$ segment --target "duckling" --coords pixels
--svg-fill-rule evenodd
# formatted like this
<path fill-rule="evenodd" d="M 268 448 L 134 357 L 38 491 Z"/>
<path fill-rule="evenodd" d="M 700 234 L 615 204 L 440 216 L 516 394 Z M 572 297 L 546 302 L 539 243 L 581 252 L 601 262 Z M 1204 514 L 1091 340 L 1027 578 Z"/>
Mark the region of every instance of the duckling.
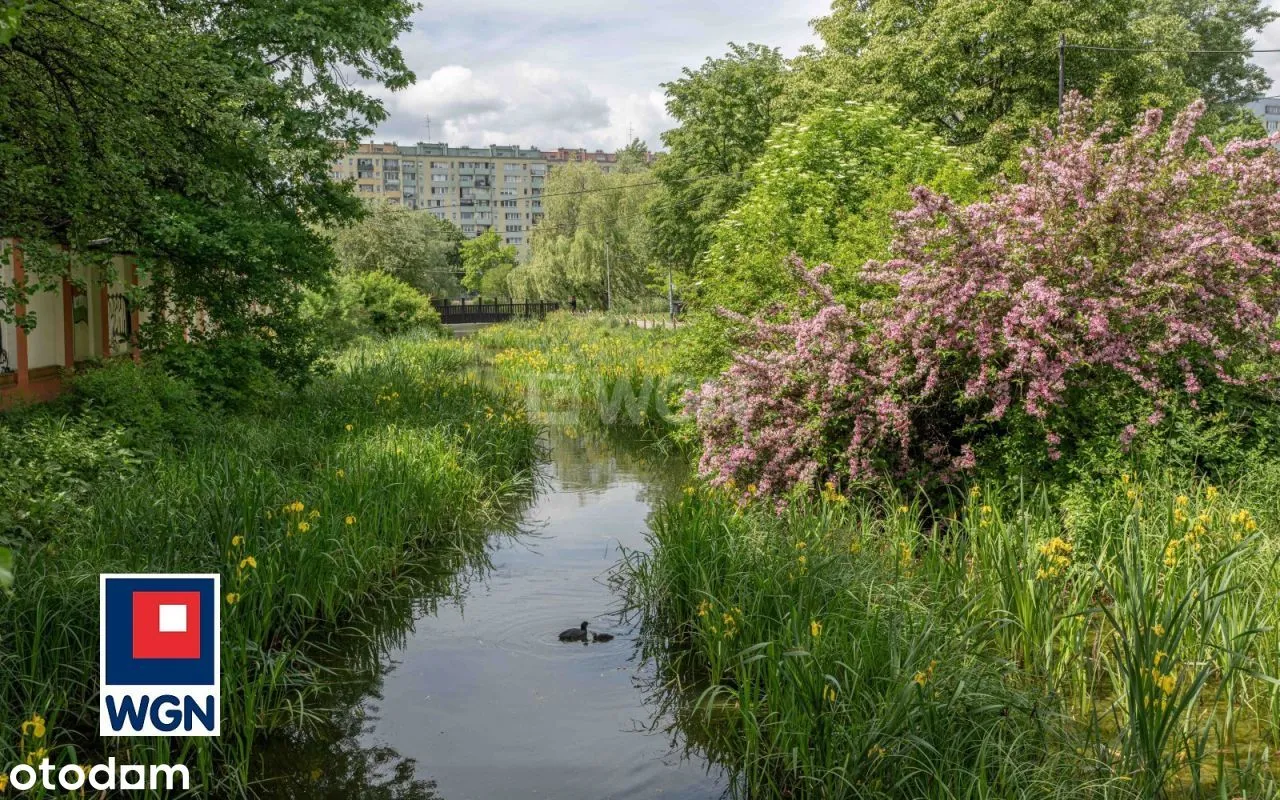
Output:
<path fill-rule="evenodd" d="M 611 641 L 614 637 L 614 635 L 606 633 L 596 633 L 592 632 L 592 641 L 598 643 Z"/>
<path fill-rule="evenodd" d="M 582 621 L 580 628 L 568 629 L 559 634 L 559 640 L 566 642 L 583 642 L 587 641 L 588 635 L 587 631 L 588 621 Z"/>

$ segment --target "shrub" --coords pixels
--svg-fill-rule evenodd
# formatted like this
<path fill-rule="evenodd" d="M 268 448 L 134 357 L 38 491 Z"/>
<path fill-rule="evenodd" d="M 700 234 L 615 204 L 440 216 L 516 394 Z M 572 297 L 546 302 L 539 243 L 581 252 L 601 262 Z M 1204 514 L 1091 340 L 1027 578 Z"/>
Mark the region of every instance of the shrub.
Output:
<path fill-rule="evenodd" d="M 90 418 L 76 418 L 39 411 L 4 420 L 0 427 L 0 458 L 6 466 L 4 479 L 0 481 L 0 544 L 26 540 L 40 541 L 82 519 L 83 505 L 93 486 L 99 482 L 125 479 L 134 472 L 139 460 L 126 443 L 126 437 L 122 429 L 103 426 Z"/>
<path fill-rule="evenodd" d="M 443 330 L 439 315 L 431 304 L 429 297 L 403 281 L 381 272 L 343 273 L 329 293 L 308 293 L 303 302 L 303 317 L 313 329 L 313 334 L 327 347 L 336 348 L 347 344 L 362 335 L 389 336 L 421 327 L 438 333 Z"/>
<path fill-rule="evenodd" d="M 1081 443 L 1108 437 L 1121 449 L 1160 432 L 1171 416 L 1210 419 L 1206 394 L 1274 406 L 1271 366 L 1280 347 L 1273 325 L 1280 293 L 1273 233 L 1280 219 L 1280 157 L 1265 140 L 1231 143 L 1219 150 L 1203 138 L 1198 148 L 1187 144 L 1204 107 L 1200 102 L 1180 114 L 1167 136 L 1159 136 L 1161 114 L 1151 110 L 1130 135 L 1108 144 L 1106 128 L 1085 131 L 1090 105 L 1074 96 L 1065 109 L 1060 132 L 1027 153 L 1024 182 L 1005 186 L 989 201 L 959 207 L 948 198 L 919 187 L 914 210 L 902 215 L 891 261 L 866 264 L 864 278 L 896 291 L 893 297 L 848 309 L 819 278 L 826 269 L 797 271 L 821 305 L 814 317 L 777 325 L 758 318 L 735 364 L 693 400 L 706 449 L 701 467 L 718 481 L 756 482 L 761 491 L 780 492 L 826 479 L 871 480 L 887 475 L 945 480 L 1001 448 L 1011 434 L 1036 444 L 1005 453 L 1024 466 L 1054 465 Z"/>
<path fill-rule="evenodd" d="M 123 427 L 132 442 L 151 447 L 162 441 L 182 441 L 193 435 L 204 421 L 201 415 L 199 395 L 192 385 L 167 373 L 151 360 L 142 366 L 128 360 L 111 362 L 100 368 L 88 370 L 72 379 L 64 404 L 75 413 L 89 415 Z"/>
<path fill-rule="evenodd" d="M 171 342 L 151 356 L 164 370 L 193 387 L 204 403 L 223 408 L 246 411 L 264 409 L 281 395 L 284 385 L 269 364 L 268 343 L 253 335 L 224 335 L 208 337 L 194 342 L 179 340 Z"/>
<path fill-rule="evenodd" d="M 687 362 L 693 370 L 724 367 L 732 348 L 724 320 L 712 312 L 721 307 L 748 314 L 775 305 L 795 307 L 798 283 L 784 264 L 792 253 L 812 262 L 849 266 L 833 269 L 829 276 L 837 297 L 848 302 L 868 291 L 859 266 L 869 259 L 888 256 L 895 213 L 912 207 L 911 188 L 924 184 L 965 200 L 977 195 L 977 182 L 969 167 L 923 124 L 902 125 L 895 121 L 896 110 L 887 105 L 850 103 L 819 107 L 795 122 L 780 125 L 748 175 L 749 191 L 713 230 L 713 240 L 698 268 L 699 287 L 693 301 L 696 322 L 685 340 Z"/>

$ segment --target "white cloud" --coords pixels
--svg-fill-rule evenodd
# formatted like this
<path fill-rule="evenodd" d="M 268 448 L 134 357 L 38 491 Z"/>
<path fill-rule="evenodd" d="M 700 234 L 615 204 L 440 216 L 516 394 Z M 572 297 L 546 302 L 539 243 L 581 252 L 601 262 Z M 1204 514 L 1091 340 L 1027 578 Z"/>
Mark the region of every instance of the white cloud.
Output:
<path fill-rule="evenodd" d="M 507 144 L 558 146 L 547 137 L 577 140 L 588 132 L 605 128 L 609 125 L 609 103 L 579 78 L 554 69 L 517 61 L 506 65 L 478 70 L 459 65 L 447 65 L 437 69 L 425 79 L 387 99 L 393 118 L 380 132 L 405 140 L 426 139 L 426 116 L 431 117 L 431 139 L 476 145 Z"/>
<path fill-rule="evenodd" d="M 473 0 L 455 14 L 432 0 L 414 16 L 414 28 L 399 40 L 407 62 L 419 77 L 416 85 L 395 94 L 382 93 L 391 117 L 377 129 L 378 139 L 412 142 L 427 138 L 425 115 L 431 114 L 431 139 L 457 145 L 517 144 L 544 148 L 581 147 L 611 151 L 627 144 L 627 130 L 657 149 L 661 131 L 671 126 L 659 84 L 679 77 L 682 67 L 697 67 L 705 58 L 723 55 L 729 41 L 765 43 L 791 55 L 814 38 L 807 21 L 828 11 L 829 0 L 597 0 L 548 0 L 530 5 L 522 0 Z"/>

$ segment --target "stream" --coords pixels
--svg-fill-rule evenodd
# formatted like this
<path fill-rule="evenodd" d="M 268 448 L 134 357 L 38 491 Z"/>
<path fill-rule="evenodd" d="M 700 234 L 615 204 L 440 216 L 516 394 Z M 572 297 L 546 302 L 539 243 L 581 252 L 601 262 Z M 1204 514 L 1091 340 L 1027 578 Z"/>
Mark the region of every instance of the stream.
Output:
<path fill-rule="evenodd" d="M 459 800 L 517 797 L 579 799 L 662 797 L 686 800 L 723 797 L 726 777 L 689 746 L 653 690 L 653 665 L 638 657 L 638 629 L 619 617 L 621 601 L 606 579 L 624 550 L 644 550 L 648 516 L 658 500 L 679 493 L 687 478 L 687 465 L 649 452 L 637 441 L 583 437 L 570 427 L 554 427 L 547 435 L 548 454 L 540 491 L 519 514 L 515 532 L 494 531 L 481 561 L 456 576 L 449 594 L 413 597 L 391 607 L 375 633 L 378 653 L 346 656 L 352 676 L 320 726 L 269 746 L 264 796 L 323 798 L 433 798 Z M 608 643 L 562 643 L 557 634 L 585 620 L 593 630 L 617 636 Z"/>

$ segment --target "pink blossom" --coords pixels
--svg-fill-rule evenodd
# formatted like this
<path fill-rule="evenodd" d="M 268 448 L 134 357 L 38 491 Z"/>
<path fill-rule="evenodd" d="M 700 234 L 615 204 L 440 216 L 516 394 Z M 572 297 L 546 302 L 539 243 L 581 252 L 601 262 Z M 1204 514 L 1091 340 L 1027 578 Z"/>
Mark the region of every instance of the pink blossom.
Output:
<path fill-rule="evenodd" d="M 768 485 L 776 495 L 831 479 L 862 481 L 925 473 L 941 480 L 976 466 L 972 420 L 985 420 L 987 432 L 1017 416 L 1043 428 L 1050 459 L 1061 458 L 1063 413 L 1072 390 L 1096 391 L 1123 383 L 1134 393 L 1132 408 L 1158 409 L 1126 424 L 1118 439 L 1127 448 L 1138 435 L 1138 423 L 1158 427 L 1171 403 L 1192 403 L 1210 381 L 1232 386 L 1261 384 L 1240 371 L 1242 363 L 1268 363 L 1280 349 L 1274 326 L 1280 302 L 1280 257 L 1273 242 L 1280 225 L 1280 156 L 1266 140 L 1236 141 L 1216 149 L 1190 137 L 1205 107 L 1199 102 L 1180 113 L 1161 142 L 1161 111 L 1148 111 L 1128 136 L 1112 141 L 1104 128 L 1089 131 L 1090 103 L 1072 94 L 1057 135 L 1049 132 L 1025 154 L 1023 183 L 1002 185 L 989 200 L 961 207 L 925 187 L 913 189 L 914 207 L 900 215 L 890 260 L 863 265 L 860 278 L 890 288 L 887 299 L 861 302 L 853 311 L 838 301 L 821 279 L 828 265 L 809 271 L 796 259 L 792 266 L 821 306 L 815 316 L 782 322 L 738 318 L 748 331 L 732 366 L 689 398 L 704 443 L 701 469 L 715 480 Z"/>

